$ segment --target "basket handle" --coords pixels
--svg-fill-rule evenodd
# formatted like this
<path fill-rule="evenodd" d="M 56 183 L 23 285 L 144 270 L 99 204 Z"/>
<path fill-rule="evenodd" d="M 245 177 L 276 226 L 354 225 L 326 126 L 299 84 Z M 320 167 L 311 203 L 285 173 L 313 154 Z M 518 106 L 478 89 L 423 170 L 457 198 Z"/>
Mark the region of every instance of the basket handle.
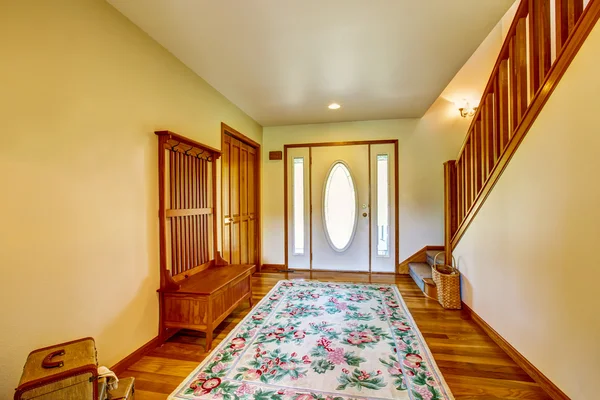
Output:
<path fill-rule="evenodd" d="M 456 266 L 456 261 L 453 255 L 452 256 L 452 265 L 449 266 L 452 267 L 453 270 L 458 271 L 458 269 Z M 435 256 L 433 266 L 439 265 L 437 262 L 437 259 L 439 255 L 445 253 L 443 252 L 438 252 Z M 442 264 L 441 265 L 445 265 L 445 262 Z"/>

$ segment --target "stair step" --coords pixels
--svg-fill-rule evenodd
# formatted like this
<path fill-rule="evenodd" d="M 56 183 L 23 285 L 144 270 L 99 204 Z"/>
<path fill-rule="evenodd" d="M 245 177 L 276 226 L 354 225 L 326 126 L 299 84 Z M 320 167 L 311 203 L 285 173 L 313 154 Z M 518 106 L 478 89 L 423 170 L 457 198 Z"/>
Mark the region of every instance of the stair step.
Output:
<path fill-rule="evenodd" d="M 430 278 L 426 278 L 423 280 L 425 284 L 423 293 L 428 297 L 433 298 L 431 299 L 437 300 L 437 287 L 434 281 Z"/>
<path fill-rule="evenodd" d="M 432 274 L 431 267 L 426 263 L 420 263 L 408 263 L 409 274 L 422 291 L 426 290 L 425 289 L 425 284 L 424 279 L 432 279 Z"/>
<path fill-rule="evenodd" d="M 427 251 L 426 252 L 427 258 L 427 262 L 429 266 L 433 266 L 434 261 L 435 257 L 438 253 L 442 253 L 437 259 L 438 263 L 444 263 L 444 256 L 445 252 L 444 251 L 436 250 L 429 250 Z"/>

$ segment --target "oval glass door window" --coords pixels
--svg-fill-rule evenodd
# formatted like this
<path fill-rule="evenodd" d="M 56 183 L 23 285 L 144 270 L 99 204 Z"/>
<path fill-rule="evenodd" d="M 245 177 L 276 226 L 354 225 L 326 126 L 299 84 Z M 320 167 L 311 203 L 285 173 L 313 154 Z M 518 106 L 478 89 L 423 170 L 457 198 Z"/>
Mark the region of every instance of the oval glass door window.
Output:
<path fill-rule="evenodd" d="M 325 235 L 331 247 L 338 252 L 343 252 L 349 247 L 354 237 L 357 221 L 357 198 L 355 182 L 347 165 L 342 161 L 337 161 L 332 164 L 326 179 L 323 196 L 323 220 Z"/>

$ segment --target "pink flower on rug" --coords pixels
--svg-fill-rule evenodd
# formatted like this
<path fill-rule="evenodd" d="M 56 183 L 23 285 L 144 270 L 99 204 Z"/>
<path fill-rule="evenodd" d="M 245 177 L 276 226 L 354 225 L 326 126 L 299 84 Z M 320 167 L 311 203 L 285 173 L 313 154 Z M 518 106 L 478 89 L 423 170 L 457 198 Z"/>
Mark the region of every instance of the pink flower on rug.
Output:
<path fill-rule="evenodd" d="M 256 369 L 252 369 L 247 371 L 244 373 L 244 379 L 249 380 L 254 380 L 259 379 L 262 374 L 262 371 Z"/>
<path fill-rule="evenodd" d="M 422 362 L 423 360 L 421 356 L 417 354 L 412 353 L 408 353 L 405 357 L 405 359 L 411 362 L 418 363 Z"/>
<path fill-rule="evenodd" d="M 388 373 L 389 371 L 390 375 L 402 375 L 402 372 L 400 363 L 396 362 L 395 362 L 392 367 L 388 368 Z"/>
<path fill-rule="evenodd" d="M 336 304 L 336 308 L 339 310 L 343 311 L 348 309 L 348 307 L 347 303 L 344 302 Z"/>
<path fill-rule="evenodd" d="M 290 282 L 285 282 L 281 285 L 287 287 L 292 287 L 294 284 Z"/>
<path fill-rule="evenodd" d="M 411 329 L 409 325 L 408 327 L 404 322 L 400 321 L 395 321 L 391 324 L 393 324 L 393 326 L 401 331 L 407 331 Z"/>
<path fill-rule="evenodd" d="M 305 338 L 306 334 L 305 331 L 301 330 L 294 332 L 294 337 L 298 339 L 302 339 Z"/>
<path fill-rule="evenodd" d="M 307 355 L 304 355 L 302 358 L 303 363 L 306 364 L 310 364 L 311 362 L 311 361 Z"/>
<path fill-rule="evenodd" d="M 351 344 L 358 345 L 363 342 L 363 341 L 359 333 L 357 332 L 351 332 L 348 337 L 347 340 L 347 342 Z"/>
<path fill-rule="evenodd" d="M 328 361 L 329 361 L 337 365 L 344 363 L 345 363 L 345 354 L 343 348 L 337 348 L 332 351 L 328 353 L 328 358 L 327 356 Z"/>
<path fill-rule="evenodd" d="M 327 349 L 329 348 L 332 342 L 329 340 L 323 337 L 322 337 L 317 341 L 317 345 L 320 346 L 321 346 Z"/>
<path fill-rule="evenodd" d="M 421 397 L 424 400 L 428 400 L 432 399 L 433 395 L 433 393 L 426 387 L 428 386 L 421 386 L 415 385 L 414 387 L 413 385 L 413 390 L 417 392 Z"/>
<path fill-rule="evenodd" d="M 411 368 L 416 369 L 420 367 L 420 363 L 417 362 L 417 363 L 411 361 L 407 359 L 405 359 L 404 361 L 403 359 L 403 364 L 408 367 Z"/>
<path fill-rule="evenodd" d="M 217 373 L 225 369 L 227 367 L 222 363 L 220 362 L 216 364 L 211 370 L 213 373 Z"/>
<path fill-rule="evenodd" d="M 254 393 L 256 389 L 255 387 L 250 385 L 246 383 L 241 383 L 243 384 L 239 386 L 235 393 L 239 396 L 242 396 L 246 394 L 254 394 Z"/>

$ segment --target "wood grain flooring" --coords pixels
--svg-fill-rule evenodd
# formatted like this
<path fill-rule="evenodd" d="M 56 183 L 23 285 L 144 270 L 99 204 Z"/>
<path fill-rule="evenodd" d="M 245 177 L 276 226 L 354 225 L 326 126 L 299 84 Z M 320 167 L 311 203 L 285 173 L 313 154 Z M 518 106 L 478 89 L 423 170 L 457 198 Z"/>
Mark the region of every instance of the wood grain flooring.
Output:
<path fill-rule="evenodd" d="M 549 399 L 545 392 L 499 347 L 471 320 L 463 312 L 443 310 L 438 303 L 425 297 L 410 277 L 389 275 L 317 272 L 311 273 L 256 273 L 253 278 L 253 292 L 255 304 L 280 280 L 300 278 L 326 281 L 396 283 L 407 305 L 426 341 L 439 367 L 456 399 Z M 146 400 L 165 399 L 178 385 L 207 355 L 204 351 L 204 334 L 183 330 L 161 346 L 151 351 L 122 374 L 123 377 L 132 376 L 136 378 L 136 400 Z M 215 331 L 213 346 L 217 345 L 249 311 L 247 304 L 243 304 L 230 315 Z"/>

